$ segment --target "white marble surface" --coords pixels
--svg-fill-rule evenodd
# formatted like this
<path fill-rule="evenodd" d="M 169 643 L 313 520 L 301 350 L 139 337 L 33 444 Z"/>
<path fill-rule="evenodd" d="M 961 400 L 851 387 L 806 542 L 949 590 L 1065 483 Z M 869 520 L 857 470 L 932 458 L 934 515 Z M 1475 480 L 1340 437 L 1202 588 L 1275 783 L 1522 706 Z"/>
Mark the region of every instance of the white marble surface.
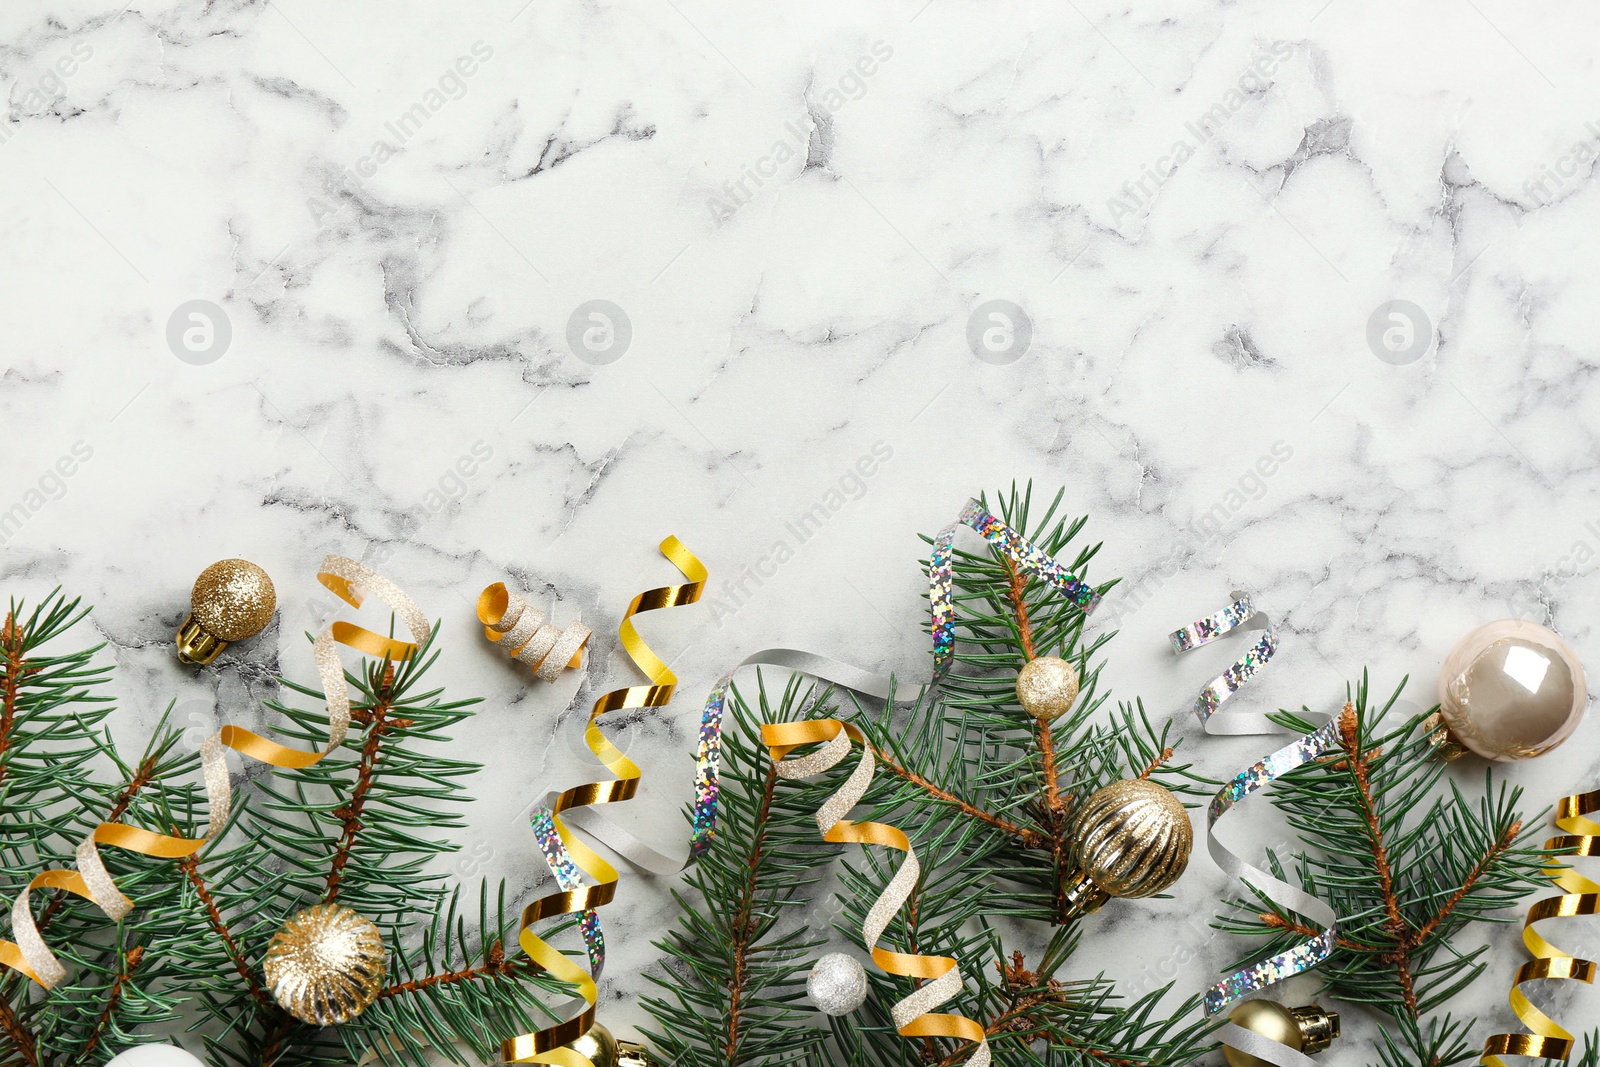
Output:
<path fill-rule="evenodd" d="M 486 763 L 474 830 L 525 893 L 542 874 L 516 810 L 540 789 L 584 774 L 570 703 L 580 679 L 528 687 L 473 632 L 471 603 L 481 586 L 512 574 L 603 631 L 635 591 L 673 578 L 653 546 L 675 532 L 712 568 L 715 600 L 640 623 L 684 679 L 679 702 L 622 732 L 652 768 L 634 823 L 675 834 L 698 702 L 724 665 L 771 643 L 852 653 L 868 667 L 923 669 L 918 543 L 975 492 L 1021 478 L 1068 488 L 1115 574 L 1158 576 L 1123 604 L 1107 680 L 1116 694 L 1176 714 L 1213 663 L 1174 662 L 1162 636 L 1246 582 L 1287 626 L 1285 653 L 1256 699 L 1327 705 L 1365 664 L 1385 684 L 1410 671 L 1426 690 L 1449 643 L 1479 621 L 1514 613 L 1552 623 L 1597 667 L 1600 529 L 1600 366 L 1592 347 L 1600 96 L 1593 51 L 1600 15 L 1572 0 L 1535 8 L 1492 0 L 1017 5 L 968 2 L 736 5 L 674 0 L 615 3 L 13 0 L 0 9 L 0 59 L 9 109 L 0 131 L 4 591 L 33 598 L 59 583 L 90 600 L 117 665 L 122 735 L 132 740 L 172 698 L 203 728 L 216 694 L 226 719 L 254 724 L 270 670 L 314 677 L 300 634 L 328 617 L 312 571 L 325 551 L 381 559 L 446 626 L 446 680 L 489 701 L 459 744 Z M 285 595 L 280 627 L 209 674 L 182 670 L 168 651 L 189 582 L 206 562 L 237 553 L 266 565 Z M 1165 933 L 1135 938 L 1109 913 L 1080 959 L 1137 985 L 1171 964 L 1193 991 L 1236 950 L 1199 926 L 1225 882 L 1201 859 L 1175 899 L 1138 910 Z M 611 915 L 610 1017 L 624 1028 L 670 908 L 662 886 L 630 876 Z M 1027 309 L 1032 347 L 1005 366 L 978 360 L 965 339 L 972 310 L 995 298 Z M 626 310 L 632 344 L 607 366 L 576 359 L 566 338 L 574 308 L 600 298 Z M 1596 781 L 1592 720 L 1561 752 L 1513 772 L 1539 804 Z M 175 308 L 211 300 L 232 325 L 229 348 L 205 366 L 178 359 L 166 339 Z M 1420 306 L 1424 355 L 1396 366 L 1368 348 L 1368 317 L 1394 298 Z M 1494 968 L 1459 1005 L 1504 1024 L 1504 977 L 1518 959 L 1509 927 Z M 1196 739 L 1190 755 L 1218 775 L 1262 750 L 1259 742 Z M 838 487 L 850 495 L 803 544 L 784 525 Z M 1353 1062 L 1373 1030 L 1356 1012 L 1337 1062 Z M 849 473 L 876 445 L 893 455 L 857 487 Z M 595 662 L 597 685 L 633 677 L 610 655 Z M 1275 447 L 1292 453 L 1267 479 L 1251 472 Z"/>

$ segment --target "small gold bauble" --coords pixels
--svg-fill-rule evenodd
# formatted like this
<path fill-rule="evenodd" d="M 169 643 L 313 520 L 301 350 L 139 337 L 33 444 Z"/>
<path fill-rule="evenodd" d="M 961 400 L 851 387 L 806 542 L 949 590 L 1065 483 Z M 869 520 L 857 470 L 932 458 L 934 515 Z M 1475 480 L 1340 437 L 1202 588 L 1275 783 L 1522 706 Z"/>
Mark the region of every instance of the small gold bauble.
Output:
<path fill-rule="evenodd" d="M 348 908 L 323 903 L 296 914 L 272 937 L 263 966 L 269 987 L 278 1004 L 296 1018 L 313 1025 L 327 1026 L 352 1020 L 372 1004 L 382 988 L 386 972 L 384 943 L 378 926 Z"/>
<path fill-rule="evenodd" d="M 1194 837 L 1188 813 L 1176 796 L 1160 784 L 1143 778 L 1116 782 L 1093 793 L 1080 808 L 1074 821 L 1074 845 L 1076 861 L 1085 876 L 1102 892 L 1110 897 L 1135 898 L 1152 896 L 1171 886 L 1185 870 Z"/>
<path fill-rule="evenodd" d="M 1037 718 L 1050 719 L 1057 717 L 1069 710 L 1079 693 L 1079 679 L 1075 668 L 1066 660 L 1051 656 L 1041 656 L 1030 660 L 1019 673 L 1016 682 L 1016 691 L 1019 702 L 1025 710 Z"/>
<path fill-rule="evenodd" d="M 644 1046 L 627 1040 L 619 1040 L 618 1045 L 618 1054 L 617 1067 L 656 1067 L 656 1061 L 653 1060 Z"/>
<path fill-rule="evenodd" d="M 618 1067 L 618 1043 L 607 1027 L 597 1021 L 591 1028 L 578 1038 L 564 1047 L 578 1053 L 591 1061 L 595 1067 Z"/>
<path fill-rule="evenodd" d="M 1315 1054 L 1327 1048 L 1340 1034 L 1340 1018 L 1337 1012 L 1328 1012 L 1316 1005 L 1290 1009 L 1266 1000 L 1249 1000 L 1238 1005 L 1229 1013 L 1230 1022 L 1277 1043 L 1306 1054 Z M 1232 1067 L 1273 1067 L 1268 1061 L 1223 1044 L 1224 1059 Z"/>
<path fill-rule="evenodd" d="M 259 566 L 242 559 L 226 559 L 209 566 L 197 578 L 191 593 L 191 610 L 177 634 L 179 656 L 184 662 L 202 664 L 211 663 L 227 644 L 254 636 L 270 624 L 276 607 L 275 589 L 269 577 Z"/>

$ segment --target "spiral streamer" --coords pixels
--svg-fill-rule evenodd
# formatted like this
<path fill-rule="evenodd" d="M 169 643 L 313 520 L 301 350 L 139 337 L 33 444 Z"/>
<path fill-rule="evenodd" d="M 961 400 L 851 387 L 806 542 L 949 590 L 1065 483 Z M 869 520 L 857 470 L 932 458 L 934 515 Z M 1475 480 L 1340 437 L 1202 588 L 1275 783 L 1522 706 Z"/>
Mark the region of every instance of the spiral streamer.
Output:
<path fill-rule="evenodd" d="M 864 942 L 878 966 L 888 973 L 921 980 L 925 983 L 890 1008 L 897 1032 L 906 1037 L 948 1037 L 976 1043 L 966 1062 L 967 1067 L 989 1067 L 991 1054 L 982 1025 L 964 1016 L 932 1012 L 964 989 L 964 981 L 955 958 L 902 953 L 880 947 L 878 942 L 895 914 L 907 902 L 920 875 L 920 866 L 908 837 L 895 826 L 873 822 L 856 822 L 843 818 L 863 797 L 874 775 L 876 761 L 872 749 L 858 729 L 833 718 L 790 723 L 762 724 L 762 738 L 775 762 L 778 775 L 786 779 L 810 778 L 831 769 L 850 753 L 852 740 L 862 743 L 862 758 L 843 786 L 823 803 L 816 813 L 816 822 L 826 842 L 879 845 L 905 852 L 905 859 L 867 914 L 862 929 Z M 786 761 L 784 757 L 797 746 L 820 742 L 822 747 L 805 756 Z"/>
<path fill-rule="evenodd" d="M 477 603 L 477 614 L 488 640 L 500 645 L 510 657 L 531 667 L 537 679 L 548 682 L 554 681 L 564 668 L 580 666 L 582 649 L 593 632 L 581 622 L 573 621 L 563 631 L 548 623 L 546 613 L 530 606 L 522 595 L 510 589 L 503 583 L 496 583 L 484 589 Z"/>
<path fill-rule="evenodd" d="M 1321 933 L 1296 946 L 1229 974 L 1204 994 L 1206 1015 L 1215 1017 L 1236 1000 L 1321 964 L 1333 952 L 1338 916 L 1324 901 L 1245 862 L 1221 843 L 1215 829 L 1220 819 L 1237 805 L 1283 775 L 1338 746 L 1338 718 L 1318 713 L 1306 717 L 1321 721 L 1319 727 L 1236 774 L 1212 799 L 1207 814 L 1207 847 L 1214 861 L 1228 875 L 1249 883 L 1277 905 L 1299 913 L 1323 928 Z M 1261 713 L 1233 711 L 1218 715 L 1223 704 L 1258 675 L 1277 652 L 1278 638 L 1265 615 L 1258 612 L 1247 593 L 1235 591 L 1230 605 L 1169 635 L 1175 653 L 1182 654 L 1237 632 L 1261 631 L 1240 659 L 1201 689 L 1194 702 L 1194 712 L 1208 735 L 1252 735 L 1292 732 Z M 1217 1033 L 1223 1043 L 1279 1067 L 1314 1067 L 1315 1062 L 1299 1051 L 1230 1023 Z"/>
<path fill-rule="evenodd" d="M 126 917 L 134 903 L 121 893 L 105 866 L 98 848 L 103 845 L 162 859 L 182 859 L 199 851 L 228 820 L 232 796 L 224 749 L 232 749 L 252 759 L 279 768 L 299 769 L 313 766 L 341 745 L 351 723 L 349 691 L 337 644 L 389 662 L 408 661 L 432 633 L 425 614 L 399 586 L 365 565 L 338 555 L 324 558 L 317 580 L 353 607 L 360 607 L 363 593 L 371 593 L 392 608 L 411 632 L 414 642 L 398 641 L 344 621 L 336 621 L 316 637 L 313 650 L 329 717 L 328 740 L 322 750 L 309 752 L 284 746 L 231 724 L 202 741 L 201 756 L 208 801 L 208 822 L 200 838 L 167 836 L 118 822 L 100 824 L 75 850 L 77 870 L 56 869 L 40 872 L 19 892 L 11 911 L 14 942 L 0 941 L 0 966 L 18 971 L 48 990 L 66 978 L 66 969 L 45 942 L 31 914 L 30 895 L 34 889 L 57 889 L 89 900 L 115 921 Z"/>
<path fill-rule="evenodd" d="M 585 807 L 623 802 L 634 797 L 643 771 L 605 737 L 597 722 L 607 712 L 628 708 L 659 707 L 669 702 L 679 679 L 639 636 L 632 620 L 640 612 L 690 604 L 699 600 L 709 572 L 676 537 L 668 536 L 659 546 L 661 552 L 687 579 L 686 583 L 654 588 L 633 597 L 617 629 L 623 650 L 650 682 L 609 691 L 594 703 L 585 732 L 585 743 L 614 777 L 611 781 L 585 783 L 559 793 L 547 793 L 533 810 L 532 822 L 538 842 L 562 890 L 532 902 L 522 914 L 519 942 L 527 956 L 559 979 L 575 985 L 585 1005 L 577 1015 L 546 1029 L 502 1041 L 502 1059 L 511 1062 L 556 1064 L 560 1067 L 594 1067 L 591 1060 L 566 1046 L 593 1027 L 598 990 L 596 982 L 605 961 L 603 932 L 595 910 L 614 899 L 619 872 L 572 831 L 563 815 Z M 586 972 L 532 932 L 533 925 L 544 918 L 581 912 L 580 923 L 592 969 Z M 584 874 L 596 884 L 585 884 Z"/>
<path fill-rule="evenodd" d="M 1567 954 L 1537 932 L 1534 925 L 1546 919 L 1600 914 L 1600 886 L 1563 863 L 1552 862 L 1547 870 L 1562 895 L 1541 899 L 1532 905 L 1525 921 L 1523 940 L 1534 959 L 1519 966 L 1509 997 L 1510 1006 L 1529 1034 L 1493 1034 L 1486 1041 L 1480 1064 L 1490 1067 L 1505 1067 L 1502 1055 L 1567 1061 L 1575 1046 L 1574 1036 L 1534 1005 L 1520 986 L 1539 979 L 1562 979 L 1594 983 L 1597 963 Z M 1600 856 L 1600 823 L 1586 817 L 1600 808 L 1600 791 L 1562 797 L 1558 803 L 1555 825 L 1568 833 L 1547 840 L 1544 849 L 1584 857 Z"/>
<path fill-rule="evenodd" d="M 765 665 L 800 673 L 880 699 L 887 699 L 896 685 L 892 680 L 821 654 L 789 648 L 769 648 L 748 656 L 718 679 L 706 699 L 700 724 L 688 859 L 668 857 L 615 826 L 587 818 L 585 827 L 633 863 L 656 874 L 671 875 L 692 864 L 710 848 L 714 839 L 717 813 L 722 722 L 726 699 L 736 672 L 746 666 Z M 953 539 L 963 526 L 972 528 L 1023 571 L 1040 576 L 1088 613 L 1100 599 L 1093 588 L 1072 575 L 1058 560 L 994 516 L 977 501 L 970 499 L 958 518 L 935 536 L 930 562 L 929 582 L 935 679 L 947 670 L 953 658 L 954 624 L 953 595 Z"/>

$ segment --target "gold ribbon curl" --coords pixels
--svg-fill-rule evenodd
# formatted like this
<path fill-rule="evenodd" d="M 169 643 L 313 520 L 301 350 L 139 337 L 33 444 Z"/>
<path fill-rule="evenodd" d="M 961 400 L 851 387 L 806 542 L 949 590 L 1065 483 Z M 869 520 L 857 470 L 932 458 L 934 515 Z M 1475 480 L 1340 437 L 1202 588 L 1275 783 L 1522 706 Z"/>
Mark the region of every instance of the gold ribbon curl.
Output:
<path fill-rule="evenodd" d="M 1480 1064 L 1489 1067 L 1505 1067 L 1500 1055 L 1567 1060 L 1574 1048 L 1574 1036 L 1533 1004 L 1520 987 L 1525 983 L 1541 979 L 1564 979 L 1593 983 L 1597 964 L 1562 951 L 1533 928 L 1544 919 L 1600 914 L 1600 885 L 1577 873 L 1576 869 L 1554 860 L 1547 865 L 1547 872 L 1564 895 L 1539 900 L 1532 905 L 1526 918 L 1523 939 L 1534 959 L 1519 967 L 1508 999 L 1511 1007 L 1529 1034 L 1496 1034 L 1487 1038 Z M 1545 850 L 1565 850 L 1576 856 L 1591 857 L 1600 855 L 1600 823 L 1585 817 L 1600 809 L 1600 791 L 1566 796 L 1558 801 L 1555 825 L 1568 833 L 1546 841 Z"/>
<path fill-rule="evenodd" d="M 324 558 L 318 580 L 352 607 L 361 606 L 363 590 L 381 599 L 401 617 L 416 641 L 401 642 L 339 620 L 315 638 L 314 653 L 329 716 L 328 741 L 322 750 L 309 752 L 283 746 L 240 727 L 228 725 L 202 742 L 201 753 L 209 809 L 208 824 L 199 839 L 168 836 L 120 823 L 101 823 L 74 851 L 78 870 L 54 869 L 36 874 L 18 895 L 11 908 L 12 931 L 18 942 L 0 941 L 0 967 L 16 970 L 47 990 L 66 978 L 66 969 L 44 941 L 31 912 L 30 895 L 34 889 L 57 889 L 89 900 L 116 922 L 132 911 L 134 902 L 121 893 L 99 854 L 101 844 L 161 859 L 180 859 L 197 853 L 229 819 L 232 795 L 224 749 L 232 749 L 259 762 L 282 768 L 301 769 L 316 764 L 341 745 L 350 724 L 350 698 L 337 646 L 341 644 L 367 655 L 393 662 L 409 660 L 432 633 L 425 615 L 399 586 L 364 565 L 345 557 L 330 555 Z"/>
<path fill-rule="evenodd" d="M 862 744 L 862 758 L 843 786 L 822 804 L 815 817 L 825 841 L 879 845 L 906 853 L 906 858 L 870 909 L 863 924 L 863 938 L 876 964 L 887 973 L 924 980 L 926 984 L 892 1006 L 891 1015 L 898 1032 L 905 1037 L 944 1037 L 976 1042 L 966 1067 L 989 1067 L 991 1055 L 983 1025 L 965 1016 L 937 1013 L 930 1010 L 953 998 L 965 985 L 955 958 L 902 953 L 880 948 L 878 942 L 895 913 L 906 903 L 920 876 L 920 865 L 908 837 L 896 827 L 876 822 L 856 822 L 843 818 L 862 799 L 874 775 L 876 759 L 872 748 L 858 728 L 832 718 L 802 722 L 763 724 L 760 730 L 781 778 L 792 779 L 812 777 L 834 767 L 850 753 L 852 739 Z M 823 747 L 810 754 L 789 761 L 783 758 L 797 746 L 821 742 Z"/>
<path fill-rule="evenodd" d="M 669 702 L 679 679 L 639 636 L 631 618 L 641 612 L 690 604 L 699 600 L 708 576 L 706 568 L 675 536 L 668 536 L 659 546 L 661 553 L 684 575 L 688 582 L 651 589 L 633 597 L 619 625 L 618 634 L 623 649 L 650 684 L 631 686 L 607 692 L 594 703 L 585 732 L 585 743 L 615 778 L 611 781 L 586 783 L 544 798 L 534 817 L 547 813 L 570 861 L 597 883 L 564 889 L 534 901 L 523 911 L 518 942 L 528 957 L 555 977 L 575 986 L 586 1005 L 579 1015 L 538 1032 L 518 1035 L 502 1042 L 502 1059 L 508 1062 L 555 1064 L 559 1067 L 594 1067 L 591 1060 L 566 1046 L 593 1027 L 598 991 L 594 977 L 533 933 L 532 926 L 544 918 L 593 910 L 613 900 L 619 875 L 615 868 L 590 847 L 560 819 L 561 812 L 580 807 L 624 802 L 635 796 L 642 770 L 605 737 L 597 722 L 607 712 L 628 708 L 659 707 Z M 598 924 L 598 918 L 590 915 L 582 921 Z M 593 934 L 586 929 L 586 937 L 599 937 L 597 924 Z"/>

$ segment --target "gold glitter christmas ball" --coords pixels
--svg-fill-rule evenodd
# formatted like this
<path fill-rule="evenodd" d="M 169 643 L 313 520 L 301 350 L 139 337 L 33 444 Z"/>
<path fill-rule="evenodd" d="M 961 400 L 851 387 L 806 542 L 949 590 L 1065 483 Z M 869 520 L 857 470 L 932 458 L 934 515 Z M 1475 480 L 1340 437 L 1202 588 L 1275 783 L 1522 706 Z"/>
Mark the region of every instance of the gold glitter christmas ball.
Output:
<path fill-rule="evenodd" d="M 1037 718 L 1052 719 L 1068 711 L 1079 693 L 1079 679 L 1075 668 L 1065 660 L 1050 656 L 1041 656 L 1030 660 L 1017 675 L 1016 688 L 1018 700 L 1024 709 Z"/>
<path fill-rule="evenodd" d="M 618 1067 L 618 1043 L 609 1029 L 596 1021 L 590 1029 L 574 1041 L 564 1047 L 585 1056 L 597 1067 Z"/>
<path fill-rule="evenodd" d="M 257 635 L 270 623 L 276 608 L 275 589 L 268 575 L 258 566 L 243 559 L 226 559 L 209 566 L 197 578 L 191 594 L 191 611 L 177 633 L 178 657 L 186 663 L 209 664 L 228 644 Z"/>
<path fill-rule="evenodd" d="M 1098 890 L 1111 897 L 1135 898 L 1152 896 L 1170 887 L 1184 871 L 1192 849 L 1193 835 L 1188 813 L 1176 796 L 1160 784 L 1143 778 L 1119 781 L 1094 792 L 1084 803 L 1074 821 L 1075 861 Z"/>
<path fill-rule="evenodd" d="M 272 937 L 263 968 L 271 991 L 278 1004 L 296 1018 L 317 1026 L 328 1026 L 354 1019 L 373 1003 L 382 987 L 386 972 L 383 937 L 375 924 L 346 907 L 323 903 L 296 914 Z"/>

